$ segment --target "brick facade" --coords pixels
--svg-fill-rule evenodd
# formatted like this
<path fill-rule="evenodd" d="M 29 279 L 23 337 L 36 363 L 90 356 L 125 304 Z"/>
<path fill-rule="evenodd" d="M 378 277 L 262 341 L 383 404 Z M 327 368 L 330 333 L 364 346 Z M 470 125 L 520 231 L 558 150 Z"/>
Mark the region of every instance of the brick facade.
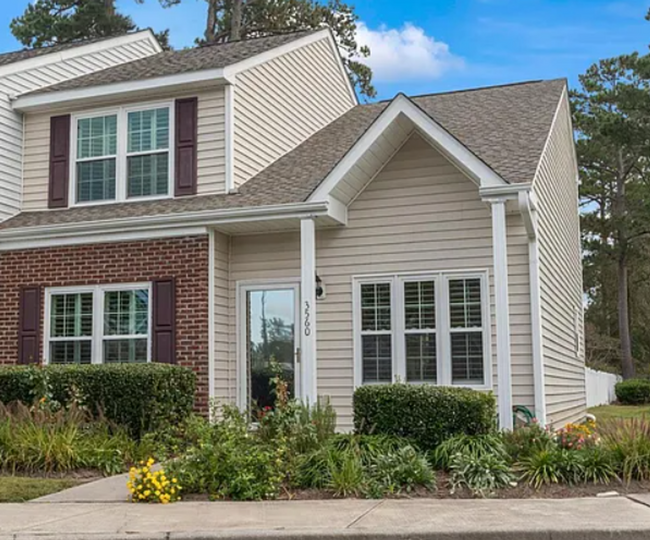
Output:
<path fill-rule="evenodd" d="M 196 407 L 205 413 L 208 406 L 208 267 L 209 250 L 207 235 L 180 238 L 33 249 L 0 253 L 0 364 L 16 364 L 18 355 L 19 299 L 20 287 L 24 285 L 40 285 L 42 296 L 46 287 L 144 282 L 159 278 L 174 277 L 176 281 L 176 351 L 178 364 L 192 368 L 197 376 Z M 41 358 L 43 343 L 43 297 L 41 313 Z"/>

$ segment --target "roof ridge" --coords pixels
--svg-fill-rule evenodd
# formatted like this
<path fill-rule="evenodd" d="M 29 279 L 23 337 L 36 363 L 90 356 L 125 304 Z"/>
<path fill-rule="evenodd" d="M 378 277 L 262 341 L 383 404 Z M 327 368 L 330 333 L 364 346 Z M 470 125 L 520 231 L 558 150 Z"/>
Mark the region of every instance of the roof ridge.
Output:
<path fill-rule="evenodd" d="M 397 93 L 404 95 L 410 99 L 414 99 L 433 96 L 437 96 L 453 94 L 466 93 L 493 89 L 519 86 L 562 81 L 566 81 L 566 78 L 556 78 L 552 79 L 538 79 L 508 83 L 498 84 L 479 87 L 470 88 L 438 92 L 434 92 L 412 95 L 408 95 L 401 92 Z M 363 105 L 371 105 L 379 103 L 390 102 L 394 99 L 394 97 L 373 103 L 365 104 Z"/>

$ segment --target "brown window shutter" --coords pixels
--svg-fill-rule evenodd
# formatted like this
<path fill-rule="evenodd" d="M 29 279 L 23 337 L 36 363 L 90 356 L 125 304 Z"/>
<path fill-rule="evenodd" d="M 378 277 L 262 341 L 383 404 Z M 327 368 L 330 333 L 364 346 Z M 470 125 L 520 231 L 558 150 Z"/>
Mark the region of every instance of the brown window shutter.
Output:
<path fill-rule="evenodd" d="M 70 159 L 70 115 L 52 117 L 50 121 L 50 153 L 49 176 L 49 187 L 48 208 L 64 208 L 68 206 L 68 186 Z"/>
<path fill-rule="evenodd" d="M 175 108 L 175 196 L 184 196 L 197 194 L 197 116 L 198 102 L 197 98 L 176 99 Z"/>
<path fill-rule="evenodd" d="M 174 278 L 158 279 L 153 282 L 153 321 L 152 325 L 153 339 L 153 356 L 152 360 L 155 362 L 172 364 L 176 362 L 176 313 L 175 282 Z"/>
<path fill-rule="evenodd" d="M 21 364 L 30 364 L 39 362 L 40 354 L 39 348 L 40 344 L 40 323 L 41 301 L 41 291 L 39 286 L 24 286 L 20 288 L 19 309 L 19 327 L 18 362 Z"/>

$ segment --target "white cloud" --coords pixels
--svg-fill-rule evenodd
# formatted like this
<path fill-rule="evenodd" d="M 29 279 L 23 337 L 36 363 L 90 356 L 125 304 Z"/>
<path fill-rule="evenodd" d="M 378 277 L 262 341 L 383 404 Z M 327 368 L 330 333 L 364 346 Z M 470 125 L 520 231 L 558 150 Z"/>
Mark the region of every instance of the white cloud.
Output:
<path fill-rule="evenodd" d="M 372 68 L 374 80 L 388 82 L 422 80 L 429 80 L 437 78 L 448 71 L 462 68 L 464 64 L 463 59 L 451 53 L 447 44 L 427 35 L 424 29 L 407 22 L 399 29 L 389 28 L 384 25 L 375 30 L 370 29 L 365 23 L 361 22 L 357 28 L 357 40 L 360 45 L 367 45 L 370 49 L 370 57 L 361 60 Z"/>

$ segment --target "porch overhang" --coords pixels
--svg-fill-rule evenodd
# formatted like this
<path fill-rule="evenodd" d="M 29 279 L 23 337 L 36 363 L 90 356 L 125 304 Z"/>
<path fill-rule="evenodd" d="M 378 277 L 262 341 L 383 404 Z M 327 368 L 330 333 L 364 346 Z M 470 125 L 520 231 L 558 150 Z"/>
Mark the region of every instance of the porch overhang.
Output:
<path fill-rule="evenodd" d="M 249 234 L 295 230 L 300 230 L 302 219 L 313 218 L 317 227 L 329 227 L 347 224 L 347 208 L 335 198 L 329 197 L 326 201 L 216 210 L 92 221 L 86 221 L 0 230 L 0 251 L 41 248 L 58 246 L 138 240 L 207 234 L 211 228 L 229 234 Z"/>

